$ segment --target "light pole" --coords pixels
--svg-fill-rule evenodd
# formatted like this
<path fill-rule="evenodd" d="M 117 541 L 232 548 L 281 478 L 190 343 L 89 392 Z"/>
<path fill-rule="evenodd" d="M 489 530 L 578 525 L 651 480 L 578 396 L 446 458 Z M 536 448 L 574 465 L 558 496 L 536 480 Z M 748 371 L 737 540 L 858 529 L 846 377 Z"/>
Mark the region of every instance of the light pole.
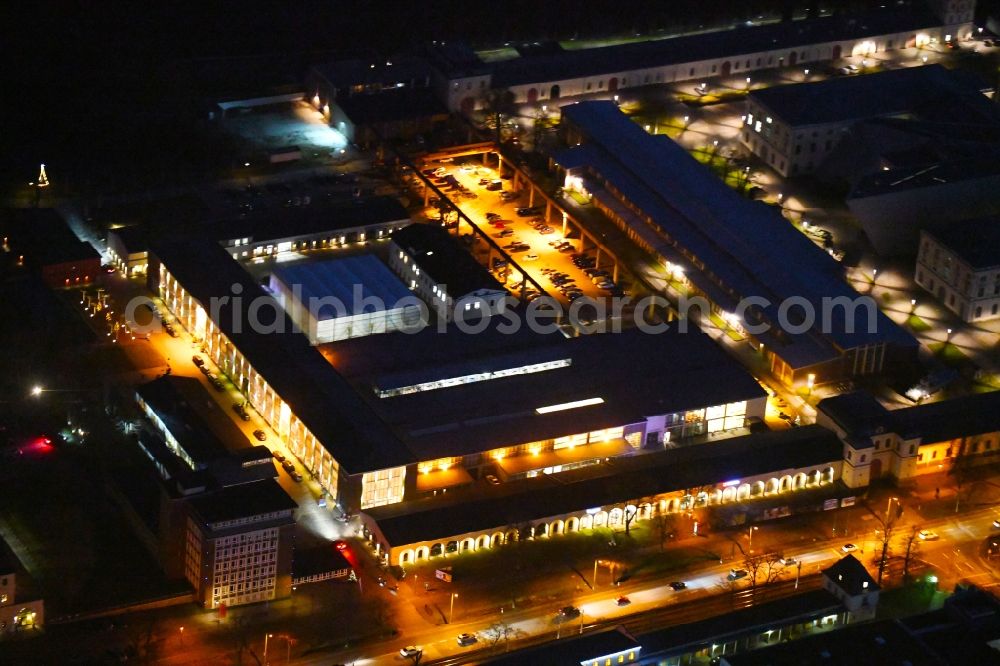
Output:
<path fill-rule="evenodd" d="M 748 548 L 750 553 L 753 553 L 752 546 L 752 536 L 755 531 L 759 530 L 759 526 L 752 526 L 748 532 Z"/>
<path fill-rule="evenodd" d="M 802 561 L 797 562 L 797 568 L 794 589 L 798 589 L 799 584 L 799 580 L 801 572 Z"/>
<path fill-rule="evenodd" d="M 592 589 L 596 589 L 596 581 L 597 571 L 598 565 L 600 560 L 595 558 L 594 565 L 592 581 Z"/>
<path fill-rule="evenodd" d="M 263 651 L 264 666 L 268 666 L 268 647 L 269 639 L 274 635 L 266 632 L 265 636 L 264 653 Z"/>
<path fill-rule="evenodd" d="M 182 647 L 184 644 L 183 638 L 184 632 L 184 626 L 179 626 L 180 641 Z"/>
<path fill-rule="evenodd" d="M 452 624 L 454 608 L 454 602 L 456 597 L 458 597 L 458 593 L 452 593 L 450 598 L 450 602 L 449 617 L 448 624 Z"/>

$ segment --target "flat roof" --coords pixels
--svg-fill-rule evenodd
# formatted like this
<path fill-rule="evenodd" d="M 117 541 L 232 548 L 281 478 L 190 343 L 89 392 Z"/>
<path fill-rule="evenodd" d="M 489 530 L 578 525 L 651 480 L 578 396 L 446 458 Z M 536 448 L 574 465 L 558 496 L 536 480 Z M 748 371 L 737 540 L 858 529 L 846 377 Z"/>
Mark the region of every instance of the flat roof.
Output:
<path fill-rule="evenodd" d="M 275 512 L 295 510 L 298 506 L 276 480 L 270 479 L 225 487 L 189 498 L 190 505 L 201 520 L 209 526 L 215 523 L 243 518 L 249 518 Z"/>
<path fill-rule="evenodd" d="M 430 78 L 432 71 L 426 60 L 418 56 L 398 54 L 385 58 L 373 52 L 343 59 L 315 66 L 314 70 L 335 88 L 348 88 L 358 85 L 378 85 L 390 87 L 400 83 L 408 84 L 416 80 Z"/>
<path fill-rule="evenodd" d="M 229 454 L 227 450 L 198 410 L 192 404 L 202 399 L 211 400 L 197 378 L 166 375 L 137 387 L 136 393 L 159 418 L 184 451 L 199 465 L 207 465 Z"/>
<path fill-rule="evenodd" d="M 915 347 L 916 340 L 875 307 L 874 332 L 869 332 L 864 308 L 852 309 L 850 320 L 844 307 L 824 308 L 825 298 L 857 299 L 861 296 L 848 285 L 839 264 L 796 229 L 776 209 L 740 196 L 673 141 L 650 135 L 621 112 L 613 102 L 591 101 L 564 106 L 563 116 L 584 133 L 584 144 L 567 149 L 569 153 L 587 151 L 581 160 L 651 218 L 665 245 L 691 252 L 706 268 L 689 272 L 687 277 L 700 288 L 726 297 L 719 305 L 732 311 L 740 300 L 752 296 L 766 298 L 769 304 L 760 308 L 769 322 L 779 322 L 779 304 L 791 297 L 808 300 L 817 316 L 829 310 L 827 331 L 820 332 L 818 325 L 799 335 L 773 329 L 762 337 L 776 353 L 793 367 L 804 367 L 836 358 L 840 350 L 884 342 Z M 557 164 L 562 162 L 564 153 L 556 155 Z M 635 225 L 647 224 L 636 217 Z"/>
<path fill-rule="evenodd" d="M 638 635 L 646 656 L 662 656 L 687 653 L 695 646 L 705 643 L 721 643 L 756 630 L 764 631 L 774 627 L 778 627 L 836 609 L 843 609 L 840 600 L 824 589 L 809 591 L 746 608 L 740 609 L 718 616 L 695 622 L 676 625 Z"/>
<path fill-rule="evenodd" d="M 997 114 L 992 104 L 981 92 L 982 86 L 967 75 L 947 69 L 941 65 L 935 64 L 882 71 L 870 74 L 829 78 L 822 81 L 781 85 L 753 90 L 748 95 L 749 100 L 760 103 L 781 120 L 792 126 L 802 126 L 845 122 L 910 113 L 936 118 L 963 117 L 967 123 L 984 120 L 996 122 Z"/>
<path fill-rule="evenodd" d="M 528 56 L 493 63 L 493 87 L 498 88 L 592 76 L 712 60 L 735 59 L 741 56 L 825 43 L 841 42 L 892 33 L 914 31 L 943 25 L 941 19 L 921 6 L 908 5 L 902 9 L 893 7 L 861 14 L 823 17 L 748 27 L 670 38 Z"/>
<path fill-rule="evenodd" d="M 411 224 L 394 232 L 392 236 L 393 241 L 411 255 L 420 268 L 428 274 L 437 284 L 445 286 L 447 293 L 456 299 L 481 290 L 506 292 L 504 288 L 491 273 L 483 266 L 443 227 L 429 224 Z"/>
<path fill-rule="evenodd" d="M 350 340 L 324 346 L 325 355 L 351 381 L 365 401 L 399 435 L 419 460 L 476 453 L 497 448 L 643 422 L 647 417 L 761 398 L 767 395 L 754 378 L 704 334 L 693 327 L 686 334 L 673 329 L 661 334 L 647 334 L 635 328 L 618 333 L 584 335 L 568 339 L 559 334 L 511 336 L 507 347 L 500 347 L 506 336 L 494 329 L 494 334 L 462 334 L 464 346 L 450 344 L 455 335 L 440 335 L 430 328 L 416 335 L 395 333 L 380 337 L 379 343 Z M 423 374 L 424 369 L 437 369 L 442 363 L 441 353 L 452 355 L 452 377 L 516 366 L 519 356 L 523 365 L 560 359 L 570 363 L 549 369 L 384 398 L 375 394 L 384 362 L 414 380 L 439 377 L 436 373 Z M 539 414 L 538 408 L 600 398 L 601 403 Z"/>
<path fill-rule="evenodd" d="M 732 666 L 799 666 L 803 664 L 848 664 L 862 666 L 940 666 L 951 662 L 932 652 L 897 620 L 884 620 L 878 622 L 854 624 L 838 629 L 746 652 L 725 656 L 726 662 Z"/>
<path fill-rule="evenodd" d="M 276 265 L 272 274 L 290 290 L 297 291 L 297 299 L 304 305 L 332 297 L 341 305 L 337 309 L 331 306 L 321 308 L 314 314 L 319 321 L 333 319 L 339 316 L 360 314 L 368 312 L 396 309 L 403 298 L 412 301 L 412 294 L 378 257 L 372 253 L 323 261 Z M 381 303 L 385 306 L 377 308 L 372 303 Z"/>
<path fill-rule="evenodd" d="M 193 237 L 209 237 L 221 243 L 247 237 L 259 242 L 304 236 L 397 222 L 409 221 L 409 214 L 394 197 L 377 196 L 341 204 L 325 205 L 318 201 L 309 206 L 290 207 L 253 211 L 238 219 L 216 219 L 204 216 L 192 221 L 158 220 L 110 230 L 109 234 L 116 234 L 130 253 L 146 252 L 152 242 L 178 241 Z"/>
<path fill-rule="evenodd" d="M 450 113 L 431 88 L 403 88 L 369 94 L 356 94 L 336 100 L 336 104 L 355 125 L 368 125 L 438 116 L 442 119 L 446 119 Z"/>
<path fill-rule="evenodd" d="M 296 548 L 293 555 L 292 568 L 292 575 L 295 579 L 351 569 L 351 565 L 344 556 L 335 546 L 333 542 L 307 548 Z"/>
<path fill-rule="evenodd" d="M 774 472 L 780 469 L 795 469 L 839 462 L 842 458 L 842 444 L 833 432 L 815 425 L 779 431 L 772 431 L 617 459 L 613 466 L 600 466 L 601 475 L 593 476 L 594 468 L 505 483 L 488 490 L 485 495 L 480 487 L 473 493 L 456 489 L 442 498 L 431 498 L 366 510 L 390 544 L 396 546 L 492 528 L 502 528 L 580 510 L 588 506 L 602 506 L 669 491 L 697 487 Z"/>
<path fill-rule="evenodd" d="M 411 454 L 361 399 L 354 390 L 308 341 L 303 334 L 295 332 L 292 322 L 280 307 L 224 248 L 210 240 L 157 244 L 152 251 L 189 294 L 205 306 L 216 301 L 221 307 L 205 309 L 218 327 L 291 409 L 303 424 L 331 454 L 347 473 L 352 474 L 402 465 L 413 461 Z M 263 304 L 256 317 L 265 328 L 276 327 L 284 333 L 256 332 L 249 324 L 248 308 L 254 303 Z M 236 285 L 242 288 L 241 299 L 230 298 Z"/>
<path fill-rule="evenodd" d="M 80 240 L 57 211 L 51 208 L 0 208 L 0 234 L 9 236 L 10 244 L 30 261 L 40 266 L 101 259 L 99 253 L 88 243 Z"/>
<path fill-rule="evenodd" d="M 961 222 L 944 226 L 934 230 L 924 232 L 955 253 L 965 262 L 974 269 L 979 270 L 1000 267 L 1000 218 L 995 216 Z"/>

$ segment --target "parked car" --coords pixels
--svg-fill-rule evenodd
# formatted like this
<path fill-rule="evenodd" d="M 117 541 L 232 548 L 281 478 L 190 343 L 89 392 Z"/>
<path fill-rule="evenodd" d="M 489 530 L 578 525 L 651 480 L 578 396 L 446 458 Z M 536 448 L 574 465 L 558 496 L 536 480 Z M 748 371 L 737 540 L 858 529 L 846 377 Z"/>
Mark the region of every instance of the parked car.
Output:
<path fill-rule="evenodd" d="M 294 464 L 289 460 L 284 460 L 281 464 L 284 470 L 290 473 L 295 470 Z"/>
<path fill-rule="evenodd" d="M 274 459 L 280 463 L 284 461 L 285 461 L 285 456 L 281 453 L 277 451 L 272 450 L 271 454 Z"/>
<path fill-rule="evenodd" d="M 266 434 L 262 429 L 258 429 L 253 431 L 254 437 L 259 441 L 265 441 L 267 438 Z"/>
<path fill-rule="evenodd" d="M 525 262 L 526 261 L 533 261 L 538 259 L 540 255 L 534 254 L 529 254 L 524 257 Z"/>
<path fill-rule="evenodd" d="M 472 645 L 476 643 L 478 639 L 474 634 L 464 633 L 457 636 L 457 642 L 459 646 L 464 647 Z"/>
<path fill-rule="evenodd" d="M 580 609 L 574 606 L 570 605 L 562 608 L 558 611 L 558 616 L 565 619 L 572 619 L 578 617 L 581 613 Z"/>
<path fill-rule="evenodd" d="M 192 356 L 192 361 L 196 366 L 201 367 L 203 366 L 205 362 L 204 361 L 200 356 L 196 355 Z"/>
<path fill-rule="evenodd" d="M 504 238 L 508 237 L 513 236 L 514 232 L 512 229 L 504 229 L 498 233 L 498 234 L 493 235 L 497 238 Z"/>
<path fill-rule="evenodd" d="M 485 478 L 487 482 L 491 485 L 499 485 L 500 481 L 495 475 L 491 474 L 487 474 Z"/>
<path fill-rule="evenodd" d="M 500 219 L 502 217 L 500 214 L 493 212 L 487 212 L 486 214 L 486 218 L 488 221 L 492 221 Z"/>
<path fill-rule="evenodd" d="M 290 473 L 290 477 L 296 482 L 300 482 L 304 480 L 302 476 L 299 472 L 295 471 L 294 471 Z"/>

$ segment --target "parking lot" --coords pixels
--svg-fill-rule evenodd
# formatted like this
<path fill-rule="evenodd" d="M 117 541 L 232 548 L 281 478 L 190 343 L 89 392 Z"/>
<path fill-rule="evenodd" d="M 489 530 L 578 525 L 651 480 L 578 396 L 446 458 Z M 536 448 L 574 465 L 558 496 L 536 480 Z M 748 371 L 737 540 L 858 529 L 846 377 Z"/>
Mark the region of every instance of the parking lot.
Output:
<path fill-rule="evenodd" d="M 455 226 L 462 237 L 469 238 L 473 255 L 491 270 L 514 294 L 519 294 L 524 272 L 564 306 L 584 296 L 594 300 L 627 293 L 614 280 L 613 270 L 607 258 L 599 265 L 593 251 L 580 252 L 581 240 L 571 234 L 564 237 L 562 223 L 544 220 L 544 206 L 528 209 L 527 195 L 513 192 L 511 180 L 500 177 L 495 169 L 471 161 L 463 164 L 434 162 L 421 166 L 426 176 L 451 199 L 471 221 L 498 244 L 502 254 L 493 249 L 475 233 L 464 220 L 445 222 Z M 537 298 L 528 282 L 528 298 Z"/>

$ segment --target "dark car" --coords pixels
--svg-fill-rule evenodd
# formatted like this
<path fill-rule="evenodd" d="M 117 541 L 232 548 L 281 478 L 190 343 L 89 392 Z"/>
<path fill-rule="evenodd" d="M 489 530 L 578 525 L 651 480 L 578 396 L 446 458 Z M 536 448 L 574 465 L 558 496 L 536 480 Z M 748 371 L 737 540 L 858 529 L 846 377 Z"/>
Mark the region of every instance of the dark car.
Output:
<path fill-rule="evenodd" d="M 274 459 L 280 463 L 285 461 L 285 456 L 281 453 L 277 451 L 272 450 L 271 454 Z"/>
<path fill-rule="evenodd" d="M 580 609 L 574 606 L 565 606 L 559 610 L 558 614 L 559 618 L 570 619 L 578 617 L 581 613 Z"/>
<path fill-rule="evenodd" d="M 203 359 L 199 356 L 195 354 L 192 358 L 192 362 L 197 366 L 202 367 L 205 363 Z"/>
<path fill-rule="evenodd" d="M 253 430 L 253 434 L 256 439 L 260 441 L 265 441 L 267 438 L 266 434 L 262 429 Z"/>
<path fill-rule="evenodd" d="M 294 464 L 289 460 L 285 460 L 281 462 L 282 468 L 287 472 L 291 473 L 295 471 Z"/>
<path fill-rule="evenodd" d="M 678 581 L 674 581 L 669 584 L 672 589 L 676 591 L 684 590 L 688 587 L 685 582 Z"/>

